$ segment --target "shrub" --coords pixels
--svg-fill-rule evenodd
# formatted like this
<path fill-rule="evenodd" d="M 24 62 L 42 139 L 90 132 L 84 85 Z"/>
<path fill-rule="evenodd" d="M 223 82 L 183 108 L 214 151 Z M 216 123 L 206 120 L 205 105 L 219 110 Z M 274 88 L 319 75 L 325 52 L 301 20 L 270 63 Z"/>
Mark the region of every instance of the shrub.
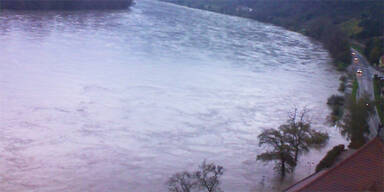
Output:
<path fill-rule="evenodd" d="M 332 111 L 330 115 L 327 118 L 329 122 L 333 125 L 334 125 L 342 118 L 343 114 L 344 111 L 343 111 L 345 100 L 343 96 L 337 95 L 332 95 L 332 96 L 328 98 L 327 103 L 329 107 L 330 107 Z"/>
<path fill-rule="evenodd" d="M 339 80 L 344 83 L 347 81 L 347 77 L 343 75 L 343 76 L 340 77 Z"/>
<path fill-rule="evenodd" d="M 340 106 L 344 105 L 344 97 L 340 95 L 332 95 L 332 96 L 328 98 L 327 103 L 330 106 L 336 106 L 334 105 Z"/>
<path fill-rule="evenodd" d="M 319 163 L 316 167 L 316 172 L 318 172 L 326 168 L 328 168 L 332 166 L 336 159 L 344 150 L 345 146 L 341 144 L 334 147 L 329 151 L 328 151 L 326 155 Z"/>
<path fill-rule="evenodd" d="M 341 82 L 339 87 L 338 90 L 338 91 L 343 92 L 345 91 L 346 87 L 345 83 L 343 82 Z"/>

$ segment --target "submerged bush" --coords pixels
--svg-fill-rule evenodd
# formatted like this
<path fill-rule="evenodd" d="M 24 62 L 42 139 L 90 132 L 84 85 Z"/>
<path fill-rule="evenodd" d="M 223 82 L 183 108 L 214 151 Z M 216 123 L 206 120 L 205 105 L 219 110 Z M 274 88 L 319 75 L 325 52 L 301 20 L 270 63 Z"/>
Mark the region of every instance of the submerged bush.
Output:
<path fill-rule="evenodd" d="M 343 111 L 344 107 L 345 100 L 344 96 L 338 95 L 333 95 L 327 99 L 327 104 L 332 110 L 332 111 L 328 118 L 329 122 L 333 125 L 342 118 L 344 110 Z"/>
<path fill-rule="evenodd" d="M 345 146 L 341 144 L 334 147 L 329 151 L 328 152 L 326 155 L 319 163 L 316 167 L 316 172 L 318 172 L 326 168 L 328 168 L 332 166 L 336 159 L 344 150 Z"/>
<path fill-rule="evenodd" d="M 331 106 L 338 105 L 340 106 L 344 105 L 344 96 L 338 95 L 332 95 L 332 96 L 328 98 L 327 103 L 327 104 Z"/>

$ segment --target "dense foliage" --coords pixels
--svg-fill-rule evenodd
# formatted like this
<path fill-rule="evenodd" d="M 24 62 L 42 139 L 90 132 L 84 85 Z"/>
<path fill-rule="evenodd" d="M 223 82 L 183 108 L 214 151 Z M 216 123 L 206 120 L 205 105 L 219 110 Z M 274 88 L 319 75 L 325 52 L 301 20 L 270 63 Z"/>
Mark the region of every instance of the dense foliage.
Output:
<path fill-rule="evenodd" d="M 365 135 L 369 133 L 369 126 L 368 121 L 370 113 L 372 113 L 374 109 L 374 103 L 370 100 L 368 96 L 362 96 L 359 100 L 355 101 L 354 99 L 350 99 L 346 106 L 348 111 L 343 119 L 343 123 L 341 127 L 341 133 L 346 136 L 350 141 L 349 148 L 356 149 L 360 147 L 366 143 Z"/>
<path fill-rule="evenodd" d="M 383 87 L 384 89 L 384 81 L 379 79 L 378 76 L 375 76 L 375 77 L 373 80 L 374 94 L 376 106 L 377 111 L 380 118 L 381 122 L 384 122 L 384 98 L 382 92 Z"/>
<path fill-rule="evenodd" d="M 320 0 L 316 1 L 300 0 L 210 0 L 162 0 L 196 8 L 255 19 L 264 22 L 272 23 L 296 31 L 301 32 L 317 40 L 321 41 L 334 59 L 334 63 L 342 70 L 351 63 L 349 38 L 364 44 L 376 37 L 382 40 L 384 27 L 383 25 L 384 11 L 384 4 L 382 0 L 376 0 L 362 1 L 364 0 L 350 1 Z M 383 55 L 383 50 L 376 50 L 372 54 L 376 56 L 371 58 L 377 60 L 376 55 Z"/>
<path fill-rule="evenodd" d="M 336 159 L 345 149 L 344 150 L 344 145 L 338 145 L 334 147 L 333 147 L 319 163 L 316 167 L 316 172 L 318 172 L 326 168 L 328 168 L 332 166 Z"/>
<path fill-rule="evenodd" d="M 375 64 L 377 65 L 379 62 L 380 56 L 383 55 L 384 51 L 384 42 L 382 38 L 372 38 L 367 41 L 366 47 L 364 51 L 364 53 L 366 56 L 366 57 L 370 63 Z"/>

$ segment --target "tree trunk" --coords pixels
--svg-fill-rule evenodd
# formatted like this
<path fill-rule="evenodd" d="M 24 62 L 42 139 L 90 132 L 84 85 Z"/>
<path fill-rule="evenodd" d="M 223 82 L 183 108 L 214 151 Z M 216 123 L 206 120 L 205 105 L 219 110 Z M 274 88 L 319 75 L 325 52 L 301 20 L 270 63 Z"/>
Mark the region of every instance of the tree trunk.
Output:
<path fill-rule="evenodd" d="M 297 165 L 298 155 L 299 150 L 297 149 L 295 149 L 295 156 L 294 160 Z"/>

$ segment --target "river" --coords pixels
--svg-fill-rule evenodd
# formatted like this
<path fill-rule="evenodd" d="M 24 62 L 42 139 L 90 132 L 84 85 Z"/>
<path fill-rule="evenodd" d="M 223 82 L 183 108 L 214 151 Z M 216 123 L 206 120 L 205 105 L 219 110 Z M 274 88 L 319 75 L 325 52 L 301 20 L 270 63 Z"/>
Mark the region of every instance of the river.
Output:
<path fill-rule="evenodd" d="M 309 174 L 315 167 L 307 162 L 318 162 L 330 147 L 336 144 L 345 142 L 336 129 L 324 124 L 329 111 L 325 103 L 328 96 L 337 92 L 339 74 L 328 64 L 331 60 L 328 53 L 319 44 L 300 34 L 256 21 L 177 6 L 152 0 L 141 0 L 129 10 L 111 11 L 76 11 L 20 12 L 0 11 L 0 190 L 9 192 L 36 191 L 108 192 L 117 191 L 140 192 L 158 192 L 167 191 L 165 182 L 173 173 L 184 170 L 194 170 L 204 159 L 225 166 L 221 187 L 228 192 L 269 191 L 277 189 L 273 181 L 276 177 L 272 169 L 273 165 L 255 161 L 256 156 L 267 148 L 258 146 L 257 136 L 264 128 L 274 128 L 285 121 L 289 110 L 295 106 L 311 108 L 311 119 L 315 128 L 329 133 L 331 138 L 328 146 L 319 151 L 315 150 L 301 158 L 295 178 L 301 178 Z"/>

